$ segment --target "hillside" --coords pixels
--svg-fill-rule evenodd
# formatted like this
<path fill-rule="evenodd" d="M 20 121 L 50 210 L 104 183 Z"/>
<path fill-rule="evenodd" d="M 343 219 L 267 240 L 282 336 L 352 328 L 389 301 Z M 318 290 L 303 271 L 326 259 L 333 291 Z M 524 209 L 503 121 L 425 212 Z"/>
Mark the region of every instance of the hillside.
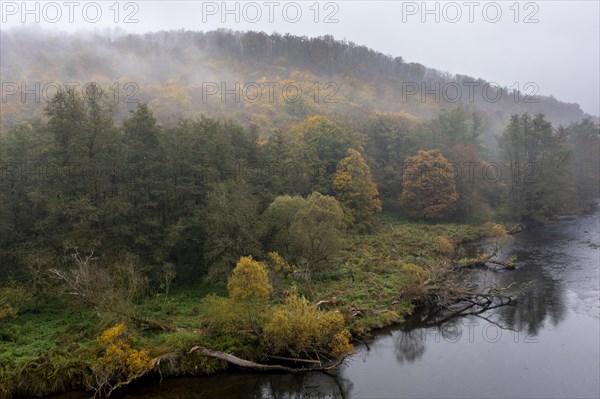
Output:
<path fill-rule="evenodd" d="M 501 133 L 513 113 L 544 114 L 553 125 L 565 125 L 582 120 L 585 116 L 579 105 L 561 102 L 552 97 L 534 95 L 537 90 L 535 83 L 520 82 L 520 93 L 491 85 L 483 79 L 460 75 L 453 76 L 404 59 L 380 53 L 355 43 L 335 40 L 332 36 L 313 38 L 255 32 L 214 31 L 210 32 L 174 31 L 151 33 L 143 35 L 105 34 L 70 35 L 27 30 L 3 31 L 0 67 L 2 76 L 2 129 L 40 116 L 44 103 L 56 92 L 57 84 L 64 88 L 67 81 L 77 84 L 80 89 L 89 82 L 97 82 L 105 89 L 105 99 L 120 105 L 114 110 L 120 119 L 138 102 L 148 102 L 160 121 L 165 124 L 181 116 L 230 116 L 246 125 L 255 124 L 261 135 L 269 136 L 273 129 L 284 127 L 316 112 L 352 123 L 374 112 L 410 114 L 418 118 L 431 118 L 442 110 L 460 106 L 482 117 L 486 142 L 492 146 L 496 143 L 492 137 Z"/>

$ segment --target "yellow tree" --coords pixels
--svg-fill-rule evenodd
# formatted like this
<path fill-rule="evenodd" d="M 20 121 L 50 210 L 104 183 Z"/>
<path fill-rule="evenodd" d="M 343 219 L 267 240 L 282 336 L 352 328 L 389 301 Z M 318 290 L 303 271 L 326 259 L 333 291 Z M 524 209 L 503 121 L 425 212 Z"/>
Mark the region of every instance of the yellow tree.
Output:
<path fill-rule="evenodd" d="M 403 189 L 401 198 L 403 205 L 411 216 L 429 219 L 437 219 L 447 216 L 454 211 L 458 196 L 454 174 L 452 166 L 442 155 L 438 149 L 427 151 L 419 151 L 417 155 L 408 158 L 404 165 L 403 180 Z"/>
<path fill-rule="evenodd" d="M 97 392 L 101 392 L 109 396 L 112 391 L 114 386 L 119 383 L 128 383 L 133 380 L 140 377 L 152 369 L 153 364 L 152 360 L 147 351 L 134 349 L 130 346 L 135 342 L 135 337 L 131 334 L 122 322 L 104 331 L 98 339 L 98 341 L 103 351 L 94 364 L 93 370 L 97 385 Z"/>
<path fill-rule="evenodd" d="M 267 298 L 272 291 L 272 287 L 269 282 L 267 270 L 264 264 L 255 260 L 250 256 L 240 258 L 240 259 L 232 273 L 227 285 L 230 296 L 234 301 L 249 301 L 263 299 Z"/>
<path fill-rule="evenodd" d="M 262 307 L 266 304 L 266 300 L 272 291 L 272 287 L 269 281 L 267 269 L 264 263 L 256 261 L 250 256 L 240 258 L 228 281 L 227 287 L 229 291 L 230 299 L 220 300 L 215 297 L 209 301 L 213 309 L 213 319 L 213 324 L 225 331 L 235 329 L 244 329 L 245 323 L 255 335 L 260 338 L 260 321 L 263 311 Z"/>
<path fill-rule="evenodd" d="M 333 186 L 336 197 L 339 201 L 350 209 L 352 215 L 357 222 L 369 220 L 375 212 L 381 211 L 381 202 L 378 198 L 379 194 L 370 169 L 360 152 L 350 147 L 347 152 L 347 156 L 340 161 L 337 166 L 336 173 L 333 180 Z"/>

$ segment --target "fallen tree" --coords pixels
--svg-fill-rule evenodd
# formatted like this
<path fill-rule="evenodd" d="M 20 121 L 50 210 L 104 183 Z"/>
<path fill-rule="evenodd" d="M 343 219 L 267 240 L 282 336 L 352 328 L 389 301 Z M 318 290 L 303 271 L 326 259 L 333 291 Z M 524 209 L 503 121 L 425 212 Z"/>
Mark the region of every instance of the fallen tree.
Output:
<path fill-rule="evenodd" d="M 500 287 L 493 278 L 489 279 L 487 273 L 494 272 L 497 268 L 491 268 L 489 264 L 499 265 L 509 269 L 514 269 L 514 259 L 506 260 L 497 259 L 497 245 L 493 252 L 483 254 L 475 258 L 461 260 L 453 264 L 448 263 L 427 267 L 426 272 L 427 278 L 422 281 L 417 289 L 411 293 L 418 303 L 427 306 L 428 310 L 424 322 L 431 325 L 443 323 L 453 318 L 471 315 L 476 316 L 495 308 L 515 304 L 517 291 L 516 287 L 513 288 L 514 282 L 505 287 Z M 473 268 L 483 268 L 482 275 L 474 274 Z M 474 277 L 479 277 L 476 283 Z"/>
<path fill-rule="evenodd" d="M 298 368 L 294 368 L 278 364 L 269 365 L 257 363 L 255 362 L 240 358 L 231 354 L 206 348 L 201 346 L 195 346 L 190 349 L 189 353 L 198 352 L 205 356 L 211 357 L 223 360 L 231 364 L 245 369 L 249 369 L 263 372 L 280 371 L 292 373 L 298 373 L 312 371 L 321 371 L 325 372 L 336 368 L 345 361 L 345 357 L 340 358 L 335 362 L 326 366 L 321 363 L 322 362 L 306 359 L 284 358 L 279 357 L 280 360 L 284 360 L 292 362 L 301 362 L 314 364 L 312 365 L 314 366 Z"/>

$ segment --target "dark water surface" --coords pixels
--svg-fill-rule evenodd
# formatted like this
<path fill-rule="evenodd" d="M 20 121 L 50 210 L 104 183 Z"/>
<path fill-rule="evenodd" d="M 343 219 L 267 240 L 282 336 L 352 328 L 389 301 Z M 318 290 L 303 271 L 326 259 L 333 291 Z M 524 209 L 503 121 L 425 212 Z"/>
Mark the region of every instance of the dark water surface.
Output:
<path fill-rule="evenodd" d="M 589 214 L 560 220 L 539 228 L 517 234 L 514 241 L 504 247 L 501 256 L 506 257 L 516 255 L 518 260 L 516 270 L 487 271 L 484 277 L 503 287 L 515 282 L 524 285 L 516 305 L 493 309 L 482 315 L 487 319 L 471 316 L 456 319 L 439 327 L 394 328 L 377 335 L 368 346 L 358 346 L 356 355 L 334 377 L 318 373 L 297 376 L 281 374 L 261 374 L 230 372 L 208 377 L 173 379 L 139 385 L 121 396 L 130 399 L 179 398 L 389 398 L 482 398 L 566 398 L 579 397 L 600 398 L 600 253 L 599 210 Z"/>

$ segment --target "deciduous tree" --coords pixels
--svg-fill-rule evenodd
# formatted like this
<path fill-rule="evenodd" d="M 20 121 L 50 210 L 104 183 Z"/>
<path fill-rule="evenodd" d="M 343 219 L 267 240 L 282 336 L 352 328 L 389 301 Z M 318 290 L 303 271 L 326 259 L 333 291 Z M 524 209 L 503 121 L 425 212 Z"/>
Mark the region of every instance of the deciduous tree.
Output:
<path fill-rule="evenodd" d="M 228 282 L 228 289 L 231 298 L 236 301 L 248 301 L 267 298 L 273 289 L 269 283 L 267 270 L 264 264 L 255 260 L 250 256 L 246 256 L 241 258 L 234 269 Z"/>
<path fill-rule="evenodd" d="M 357 222 L 367 221 L 372 217 L 374 213 L 381 211 L 381 202 L 378 197 L 379 193 L 376 185 L 372 178 L 371 171 L 363 157 L 357 150 L 350 148 L 347 152 L 347 156 L 339 162 L 336 173 L 333 180 L 334 191 L 338 200 L 343 204 L 349 208 L 352 215 Z"/>
<path fill-rule="evenodd" d="M 458 197 L 452 165 L 442 155 L 437 149 L 428 151 L 419 151 L 417 155 L 407 159 L 404 170 L 402 200 L 403 205 L 411 216 L 433 220 L 442 218 L 451 214 L 454 210 Z"/>

